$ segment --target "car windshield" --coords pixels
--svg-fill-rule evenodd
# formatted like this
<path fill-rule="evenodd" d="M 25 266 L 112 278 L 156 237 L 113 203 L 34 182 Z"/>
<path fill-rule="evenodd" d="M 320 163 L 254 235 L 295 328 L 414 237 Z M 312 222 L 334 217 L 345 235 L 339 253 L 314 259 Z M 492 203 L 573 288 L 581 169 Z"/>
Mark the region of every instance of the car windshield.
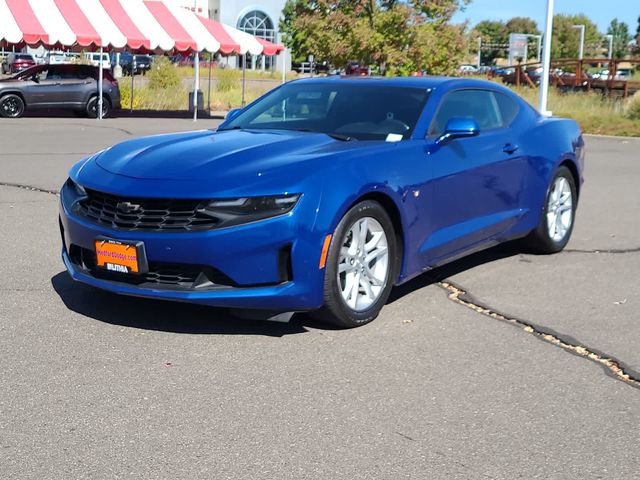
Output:
<path fill-rule="evenodd" d="M 29 54 L 18 54 L 15 56 L 16 60 L 33 60 L 33 57 Z"/>
<path fill-rule="evenodd" d="M 220 130 L 243 129 L 272 129 L 317 132 L 325 133 L 344 140 L 400 140 L 409 138 L 420 116 L 429 94 L 427 88 L 401 87 L 380 83 L 330 81 L 325 83 L 317 82 L 292 82 L 273 91 L 246 109 L 234 119 L 225 124 Z"/>

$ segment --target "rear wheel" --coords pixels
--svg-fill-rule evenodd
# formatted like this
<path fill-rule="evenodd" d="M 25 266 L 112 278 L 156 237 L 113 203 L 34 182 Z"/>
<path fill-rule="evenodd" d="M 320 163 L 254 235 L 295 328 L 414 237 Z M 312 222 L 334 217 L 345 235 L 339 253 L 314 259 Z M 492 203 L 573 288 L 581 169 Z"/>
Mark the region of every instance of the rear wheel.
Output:
<path fill-rule="evenodd" d="M 555 253 L 564 249 L 572 234 L 577 203 L 577 191 L 574 177 L 567 167 L 561 166 L 554 176 L 549 186 L 540 222 L 537 228 L 526 237 L 525 242 L 533 250 L 540 253 Z"/>
<path fill-rule="evenodd" d="M 98 96 L 94 96 L 89 99 L 86 106 L 85 111 L 88 116 L 92 118 L 97 118 L 98 114 Z M 109 112 L 110 107 L 109 102 L 106 97 L 103 96 L 102 117 L 105 118 Z"/>
<path fill-rule="evenodd" d="M 361 326 L 375 319 L 387 301 L 394 282 L 397 266 L 397 249 L 395 233 L 391 220 L 382 206 L 375 201 L 365 201 L 356 205 L 347 212 L 338 225 L 331 241 L 327 258 L 324 285 L 324 307 L 314 315 L 321 320 L 345 328 Z"/>
<path fill-rule="evenodd" d="M 0 98 L 0 113 L 3 117 L 12 118 L 17 118 L 22 116 L 25 110 L 25 106 L 24 102 L 20 96 L 13 94 L 9 94 Z"/>

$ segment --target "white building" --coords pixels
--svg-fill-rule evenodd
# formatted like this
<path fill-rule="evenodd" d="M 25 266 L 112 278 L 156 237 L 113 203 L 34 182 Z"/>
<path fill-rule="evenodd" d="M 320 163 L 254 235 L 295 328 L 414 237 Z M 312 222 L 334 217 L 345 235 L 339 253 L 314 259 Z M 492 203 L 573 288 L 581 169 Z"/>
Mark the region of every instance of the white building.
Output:
<path fill-rule="evenodd" d="M 286 0 L 262 0 L 258 2 L 254 0 L 173 0 L 182 6 L 196 11 L 197 13 L 234 27 L 253 35 L 260 37 L 277 44 L 280 40 L 278 25 Z M 248 60 L 248 68 L 281 68 L 281 63 L 285 56 L 281 54 L 280 56 L 252 58 Z M 289 54 L 287 57 L 287 69 L 290 69 Z M 235 66 L 235 59 L 231 58 L 229 64 Z"/>

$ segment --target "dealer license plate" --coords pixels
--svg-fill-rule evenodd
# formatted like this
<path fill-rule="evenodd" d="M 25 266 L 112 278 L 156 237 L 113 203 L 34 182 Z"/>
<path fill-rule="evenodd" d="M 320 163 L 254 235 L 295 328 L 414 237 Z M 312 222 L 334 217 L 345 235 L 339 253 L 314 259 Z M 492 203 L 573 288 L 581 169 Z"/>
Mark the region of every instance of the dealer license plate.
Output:
<path fill-rule="evenodd" d="M 143 242 L 138 242 L 122 241 L 104 238 L 95 239 L 96 262 L 97 267 L 114 273 L 131 274 L 137 274 L 144 273 L 148 270 Z"/>

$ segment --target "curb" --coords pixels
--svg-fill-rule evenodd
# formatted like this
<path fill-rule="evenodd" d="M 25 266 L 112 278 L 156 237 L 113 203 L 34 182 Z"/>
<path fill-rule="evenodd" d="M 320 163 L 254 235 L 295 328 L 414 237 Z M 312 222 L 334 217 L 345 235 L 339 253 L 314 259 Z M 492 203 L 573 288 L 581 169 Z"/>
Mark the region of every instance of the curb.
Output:
<path fill-rule="evenodd" d="M 607 139 L 626 140 L 640 140 L 640 137 L 632 136 L 618 136 L 612 135 L 596 134 L 584 133 L 583 136 L 588 137 Z"/>

